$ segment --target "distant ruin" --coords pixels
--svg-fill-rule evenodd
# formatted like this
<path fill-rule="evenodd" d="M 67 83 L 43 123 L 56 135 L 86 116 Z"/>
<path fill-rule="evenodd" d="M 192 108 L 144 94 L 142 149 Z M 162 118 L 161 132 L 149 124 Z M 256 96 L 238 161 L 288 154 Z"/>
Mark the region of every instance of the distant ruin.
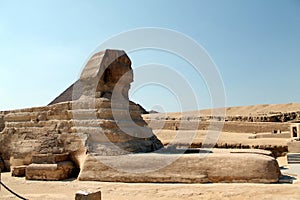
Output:
<path fill-rule="evenodd" d="M 87 63 L 79 79 L 47 106 L 0 112 L 0 156 L 3 160 L 6 170 L 21 169 L 27 170 L 20 170 L 27 179 L 42 180 L 62 180 L 74 174 L 81 180 L 133 182 L 165 182 L 196 183 L 219 182 L 252 182 L 263 183 L 278 182 L 280 175 L 279 165 L 269 152 L 259 150 L 221 151 L 209 153 L 203 158 L 197 154 L 185 154 L 177 150 L 170 152 L 164 148 L 161 142 L 153 133 L 141 116 L 141 107 L 128 100 L 128 93 L 133 77 L 130 59 L 123 50 L 107 50 L 94 54 Z M 148 166 L 159 166 L 149 171 Z"/>

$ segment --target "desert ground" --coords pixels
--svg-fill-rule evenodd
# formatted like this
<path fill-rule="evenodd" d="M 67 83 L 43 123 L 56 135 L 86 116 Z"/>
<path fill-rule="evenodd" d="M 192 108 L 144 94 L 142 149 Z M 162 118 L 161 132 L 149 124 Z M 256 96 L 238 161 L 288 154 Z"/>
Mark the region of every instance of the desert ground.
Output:
<path fill-rule="evenodd" d="M 119 183 L 97 182 L 83 182 L 71 179 L 64 181 L 47 182 L 43 181 L 29 181 L 22 178 L 11 177 L 10 173 L 2 173 L 2 181 L 8 186 L 15 191 L 28 199 L 33 200 L 47 199 L 52 200 L 75 199 L 75 193 L 79 190 L 101 190 L 103 200 L 147 200 L 151 199 L 160 200 L 172 200 L 187 199 L 191 200 L 206 199 L 288 199 L 300 200 L 300 183 L 298 180 L 294 180 L 293 184 L 264 184 L 234 183 L 228 184 L 224 183 L 216 184 L 161 184 Z M 2 187 L 0 194 L 0 199 L 4 200 L 9 199 L 19 199 L 11 194 Z M 286 166 L 286 157 L 278 158 L 280 166 Z"/>

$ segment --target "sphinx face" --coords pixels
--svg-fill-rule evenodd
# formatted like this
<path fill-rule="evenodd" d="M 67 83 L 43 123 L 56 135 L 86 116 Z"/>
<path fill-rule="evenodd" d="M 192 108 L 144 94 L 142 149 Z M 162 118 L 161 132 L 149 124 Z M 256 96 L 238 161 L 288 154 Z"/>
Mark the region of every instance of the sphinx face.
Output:
<path fill-rule="evenodd" d="M 131 66 L 131 62 L 129 58 L 124 51 L 114 50 L 106 50 L 106 51 L 95 54 L 89 61 L 82 72 L 80 80 L 82 89 L 83 96 L 86 96 L 100 98 L 106 98 L 111 99 L 113 94 L 113 96 L 121 100 L 128 100 L 128 94 L 130 87 L 130 85 L 133 81 L 133 74 Z"/>
<path fill-rule="evenodd" d="M 108 66 L 104 66 L 105 70 L 99 82 L 97 87 L 97 91 L 100 95 L 100 97 L 112 98 L 111 97 L 114 92 L 114 97 L 115 97 L 121 100 L 122 99 L 128 100 L 128 94 L 130 87 L 130 86 L 133 81 L 133 74 L 130 61 L 126 54 L 124 54 L 114 59 Z"/>

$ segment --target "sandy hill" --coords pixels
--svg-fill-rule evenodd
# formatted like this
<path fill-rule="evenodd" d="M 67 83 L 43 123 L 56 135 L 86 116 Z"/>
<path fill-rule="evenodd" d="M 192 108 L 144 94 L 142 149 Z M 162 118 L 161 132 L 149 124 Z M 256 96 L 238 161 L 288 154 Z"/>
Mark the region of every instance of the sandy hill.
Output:
<path fill-rule="evenodd" d="M 246 117 L 253 116 L 266 116 L 281 115 L 294 113 L 295 114 L 300 114 L 300 103 L 290 103 L 286 104 L 267 104 L 255 105 L 247 106 L 229 107 L 225 108 L 225 112 L 226 112 L 226 116 L 248 116 Z M 152 114 L 151 113 L 151 118 L 160 118 L 160 119 L 164 118 L 177 119 L 183 116 L 188 116 L 192 118 L 197 117 L 207 116 L 211 116 L 213 110 L 211 109 L 205 109 L 207 110 L 191 111 L 184 112 L 162 113 Z M 218 112 L 223 110 L 224 108 L 214 109 L 218 114 Z M 146 118 L 150 117 L 150 116 L 145 115 L 147 116 L 143 116 Z"/>

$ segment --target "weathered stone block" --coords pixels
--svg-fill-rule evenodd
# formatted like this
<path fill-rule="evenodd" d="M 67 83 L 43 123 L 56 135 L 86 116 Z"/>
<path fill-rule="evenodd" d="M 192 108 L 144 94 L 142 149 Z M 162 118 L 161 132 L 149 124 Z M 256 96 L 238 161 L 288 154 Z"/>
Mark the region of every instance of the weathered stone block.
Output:
<path fill-rule="evenodd" d="M 24 165 L 22 166 L 16 166 L 12 168 L 12 176 L 19 177 L 25 177 L 26 173 L 26 167 L 28 166 Z"/>
<path fill-rule="evenodd" d="M 69 161 L 63 161 L 65 162 L 60 162 L 56 164 L 33 164 L 29 165 L 26 169 L 26 179 L 31 180 L 45 180 L 52 181 L 63 180 L 69 178 L 72 173 L 72 171 L 74 168 L 73 162 Z"/>
<path fill-rule="evenodd" d="M 300 141 L 293 140 L 287 143 L 288 147 L 288 151 L 291 153 L 300 153 Z"/>
<path fill-rule="evenodd" d="M 300 153 L 288 153 L 287 156 L 287 160 L 288 164 L 300 164 Z"/>
<path fill-rule="evenodd" d="M 88 156 L 83 166 L 78 180 L 93 181 L 91 180 L 114 182 L 142 182 L 197 183 L 237 182 L 270 183 L 278 182 L 280 175 L 281 175 L 277 161 L 272 157 L 258 154 L 236 153 L 214 153 L 208 154 L 203 157 L 199 154 L 151 154 L 134 154 L 119 156 Z"/>
<path fill-rule="evenodd" d="M 101 200 L 101 191 L 79 191 L 76 193 L 75 200 Z"/>
<path fill-rule="evenodd" d="M 32 155 L 32 163 L 39 164 L 54 164 L 60 162 L 66 161 L 69 160 L 69 153 L 66 153 L 62 154 L 36 154 Z"/>
<path fill-rule="evenodd" d="M 16 166 L 20 166 L 29 164 L 30 163 L 26 163 L 26 158 L 18 158 L 12 157 L 11 156 L 10 161 L 11 168 Z"/>

